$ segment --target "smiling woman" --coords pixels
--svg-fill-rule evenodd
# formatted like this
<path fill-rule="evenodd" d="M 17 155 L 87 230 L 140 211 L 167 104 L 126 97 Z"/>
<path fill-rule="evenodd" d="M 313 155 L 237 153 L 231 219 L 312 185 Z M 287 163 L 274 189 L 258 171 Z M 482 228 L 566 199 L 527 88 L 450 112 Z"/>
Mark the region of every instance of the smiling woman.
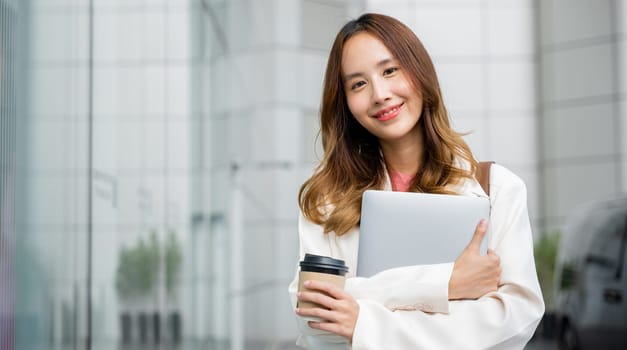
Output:
<path fill-rule="evenodd" d="M 399 63 L 381 41 L 371 34 L 359 33 L 346 43 L 343 49 L 342 71 L 344 75 L 346 98 L 351 113 L 364 128 L 377 137 L 383 147 L 391 147 L 398 142 L 415 143 L 422 143 L 422 134 L 418 124 L 423 105 L 421 96 L 399 65 Z M 414 172 L 418 169 L 409 169 L 409 172 Z"/>
<path fill-rule="evenodd" d="M 414 180 L 411 187 L 412 191 L 435 193 L 455 193 L 448 187 L 464 179 L 472 179 L 476 168 L 476 161 L 460 134 L 451 129 L 448 115 L 444 106 L 434 66 L 424 46 L 408 27 L 389 17 L 378 15 L 364 15 L 359 20 L 347 23 L 336 37 L 328 61 L 321 107 L 321 133 L 324 150 L 324 157 L 317 172 L 303 185 L 300 195 L 300 203 L 305 216 L 324 226 L 326 232 L 335 232 L 341 235 L 358 224 L 361 195 L 365 190 L 381 187 L 387 175 L 386 168 L 411 175 Z M 336 209 L 327 214 L 317 210 L 328 202 L 335 204 Z"/>
<path fill-rule="evenodd" d="M 361 200 L 365 190 L 376 189 L 488 197 L 477 180 L 477 162 L 461 135 L 451 128 L 431 59 L 418 38 L 409 28 L 391 17 L 375 14 L 366 14 L 344 26 L 337 35 L 327 63 L 320 120 L 324 157 L 314 173 L 302 186 L 299 195 L 301 214 L 299 218 L 300 258 L 311 253 L 345 261 L 349 269 L 344 289 L 323 281 L 301 281 L 304 288 L 298 291 L 298 274 L 288 287 L 301 334 L 297 344 L 312 349 L 415 349 L 521 349 L 531 337 L 544 311 L 544 307 L 533 260 L 532 236 L 527 212 L 525 184 L 505 167 L 493 165 L 490 178 L 490 219 L 479 221 L 472 240 L 456 261 L 443 264 L 406 266 L 383 271 L 370 278 L 356 277 Z M 488 231 L 488 255 L 480 255 L 476 248 Z M 312 308 L 298 307 L 299 302 L 320 304 Z"/>

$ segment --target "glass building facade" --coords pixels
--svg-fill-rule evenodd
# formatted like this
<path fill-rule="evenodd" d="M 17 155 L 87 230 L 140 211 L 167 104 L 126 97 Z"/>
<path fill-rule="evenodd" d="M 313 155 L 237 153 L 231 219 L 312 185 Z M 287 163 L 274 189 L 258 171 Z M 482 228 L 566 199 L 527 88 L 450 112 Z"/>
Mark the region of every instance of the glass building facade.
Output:
<path fill-rule="evenodd" d="M 0 4 L 0 349 L 14 349 L 15 311 L 15 251 L 16 238 L 15 223 L 15 204 L 16 160 L 16 117 L 17 113 L 16 106 L 17 95 L 15 87 L 17 83 L 16 75 L 17 57 L 16 49 L 17 31 L 17 2 L 2 0 Z"/>
<path fill-rule="evenodd" d="M 296 194 L 303 177 L 311 171 L 316 130 L 316 113 L 326 48 L 346 11 L 344 2 L 245 1 L 85 0 L 37 0 L 3 3 L 3 33 L 13 34 L 15 46 L 3 42 L 2 71 L 19 75 L 14 79 L 3 75 L 3 131 L 2 146 L 3 250 L 3 288 L 17 293 L 2 293 L 2 328 L 16 349 L 256 348 L 280 343 L 293 348 L 295 329 L 286 292 L 297 262 Z M 16 106 L 18 95 L 22 102 L 16 112 L 5 113 L 5 106 Z M 318 30 L 321 19 L 329 29 Z M 22 64 L 18 67 L 11 66 L 14 58 Z"/>

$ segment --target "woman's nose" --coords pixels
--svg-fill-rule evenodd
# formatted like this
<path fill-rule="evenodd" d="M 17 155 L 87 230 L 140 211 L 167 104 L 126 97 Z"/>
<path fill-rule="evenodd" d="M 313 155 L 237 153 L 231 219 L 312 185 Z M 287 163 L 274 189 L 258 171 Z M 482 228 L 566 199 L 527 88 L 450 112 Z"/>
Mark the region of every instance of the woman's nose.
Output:
<path fill-rule="evenodd" d="M 372 85 L 372 99 L 375 104 L 382 104 L 391 98 L 391 94 L 386 82 L 382 81 L 378 81 L 376 82 L 372 82 L 371 87 Z"/>

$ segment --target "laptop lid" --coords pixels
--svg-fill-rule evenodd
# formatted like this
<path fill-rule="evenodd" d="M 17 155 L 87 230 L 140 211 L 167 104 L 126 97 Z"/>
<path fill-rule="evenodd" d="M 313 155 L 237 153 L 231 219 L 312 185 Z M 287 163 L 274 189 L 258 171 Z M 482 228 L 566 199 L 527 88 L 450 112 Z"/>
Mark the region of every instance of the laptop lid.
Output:
<path fill-rule="evenodd" d="M 357 275 L 363 277 L 369 277 L 383 270 L 405 266 L 454 262 L 469 243 L 480 220 L 484 218 L 489 220 L 490 204 L 488 198 L 469 196 L 369 190 L 364 192 L 362 200 Z M 487 234 L 481 245 L 481 254 L 487 253 Z"/>

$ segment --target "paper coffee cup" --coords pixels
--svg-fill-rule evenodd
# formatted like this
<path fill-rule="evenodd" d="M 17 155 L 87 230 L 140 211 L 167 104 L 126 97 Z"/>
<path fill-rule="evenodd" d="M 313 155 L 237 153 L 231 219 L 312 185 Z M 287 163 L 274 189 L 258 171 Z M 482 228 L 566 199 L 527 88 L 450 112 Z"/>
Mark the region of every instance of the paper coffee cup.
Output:
<path fill-rule="evenodd" d="M 348 271 L 348 268 L 343 260 L 335 259 L 329 257 L 310 254 L 306 254 L 304 260 L 300 262 L 300 266 L 298 291 L 308 291 L 308 289 L 303 286 L 304 282 L 308 280 L 315 280 L 328 282 L 344 290 L 345 276 Z M 322 308 L 322 306 L 318 304 L 310 302 L 304 302 L 298 301 L 298 308 L 310 308 L 315 307 Z"/>

